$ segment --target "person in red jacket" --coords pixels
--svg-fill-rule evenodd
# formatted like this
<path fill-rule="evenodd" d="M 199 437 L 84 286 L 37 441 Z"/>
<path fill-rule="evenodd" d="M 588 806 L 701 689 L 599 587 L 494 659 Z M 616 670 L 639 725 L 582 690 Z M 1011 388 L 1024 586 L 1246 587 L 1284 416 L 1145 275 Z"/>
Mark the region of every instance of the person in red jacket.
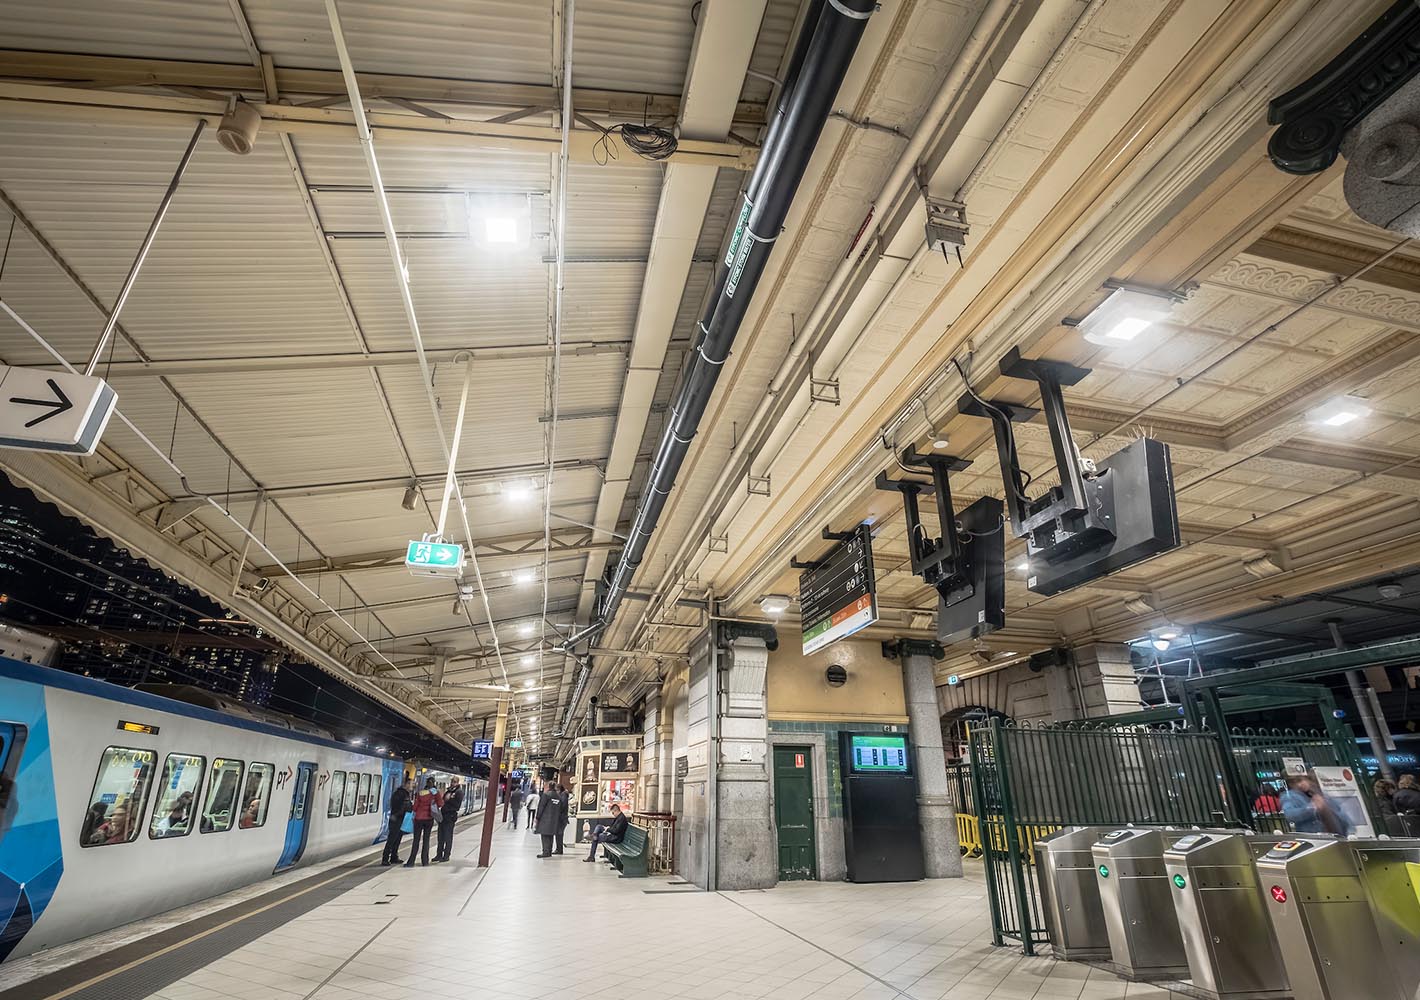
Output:
<path fill-rule="evenodd" d="M 442 807 L 442 797 L 438 791 L 434 778 L 428 777 L 425 786 L 413 799 L 413 836 L 408 860 L 404 867 L 414 867 L 416 851 L 422 843 L 421 864 L 427 867 L 429 863 L 430 835 L 435 822 L 435 813 Z"/>

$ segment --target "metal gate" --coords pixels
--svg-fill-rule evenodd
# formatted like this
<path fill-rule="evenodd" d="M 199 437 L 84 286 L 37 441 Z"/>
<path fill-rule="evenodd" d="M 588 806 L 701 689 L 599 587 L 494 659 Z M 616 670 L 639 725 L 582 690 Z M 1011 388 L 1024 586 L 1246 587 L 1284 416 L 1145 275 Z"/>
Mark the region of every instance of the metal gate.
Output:
<path fill-rule="evenodd" d="M 1237 814 L 1226 792 L 1225 763 L 1215 733 L 1145 728 L 1112 729 L 1082 724 L 1006 724 L 993 719 L 987 727 L 974 729 L 970 737 L 971 772 L 996 946 L 1015 939 L 1028 956 L 1047 940 L 1032 850 L 1035 841 L 1065 825 L 1219 825 L 1237 822 Z"/>

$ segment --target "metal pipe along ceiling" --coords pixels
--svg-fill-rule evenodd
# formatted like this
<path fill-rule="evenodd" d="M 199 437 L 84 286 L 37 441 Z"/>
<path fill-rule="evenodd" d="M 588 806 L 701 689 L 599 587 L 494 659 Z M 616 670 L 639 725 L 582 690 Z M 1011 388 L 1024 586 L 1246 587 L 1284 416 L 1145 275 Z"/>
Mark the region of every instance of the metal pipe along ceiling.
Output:
<path fill-rule="evenodd" d="M 810 11 L 800 37 L 756 167 L 749 180 L 728 250 L 717 275 L 716 290 L 699 324 L 700 335 L 677 389 L 626 544 L 607 584 L 594 622 L 566 642 L 567 648 L 597 636 L 609 626 L 629 588 L 659 520 L 761 276 L 875 4 L 873 0 L 818 0 Z M 584 660 L 559 730 L 566 734 L 590 675 L 590 665 Z"/>

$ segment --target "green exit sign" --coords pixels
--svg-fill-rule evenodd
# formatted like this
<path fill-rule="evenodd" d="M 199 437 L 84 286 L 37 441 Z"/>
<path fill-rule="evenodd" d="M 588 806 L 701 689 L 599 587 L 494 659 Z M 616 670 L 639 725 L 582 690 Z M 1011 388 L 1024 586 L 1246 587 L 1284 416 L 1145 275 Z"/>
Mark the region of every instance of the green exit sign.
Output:
<path fill-rule="evenodd" d="M 426 576 L 458 576 L 462 571 L 464 563 L 464 555 L 462 546 L 457 544 L 431 541 L 412 541 L 408 543 L 406 558 L 406 567 L 415 575 Z"/>
<path fill-rule="evenodd" d="M 1180 874 L 1174 875 L 1172 880 L 1175 887 L 1181 890 L 1182 889 L 1186 888 L 1187 883 L 1185 877 Z"/>
<path fill-rule="evenodd" d="M 1100 865 L 1098 868 L 1099 875 L 1103 878 L 1108 878 L 1110 875 L 1110 868 L 1106 865 Z"/>
<path fill-rule="evenodd" d="M 511 739 L 509 742 L 509 747 L 514 749 L 523 747 L 523 740 L 519 739 Z"/>

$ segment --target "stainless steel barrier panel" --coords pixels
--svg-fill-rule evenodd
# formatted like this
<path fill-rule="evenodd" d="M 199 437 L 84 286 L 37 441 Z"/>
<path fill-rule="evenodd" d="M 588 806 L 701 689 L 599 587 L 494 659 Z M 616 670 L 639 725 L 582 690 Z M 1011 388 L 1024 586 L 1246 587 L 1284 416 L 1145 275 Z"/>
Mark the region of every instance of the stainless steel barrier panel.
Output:
<path fill-rule="evenodd" d="M 1091 848 L 1113 963 L 1127 978 L 1142 980 L 1184 978 L 1190 973 L 1162 856 L 1165 846 L 1164 832 L 1156 829 L 1128 828 L 1106 832 Z"/>
<path fill-rule="evenodd" d="M 1073 825 L 1034 843 L 1042 904 L 1048 936 L 1056 958 L 1075 961 L 1109 958 L 1111 953 L 1109 939 L 1105 926 L 1096 871 L 1091 848 L 1102 832 L 1098 827 Z"/>
<path fill-rule="evenodd" d="M 1420 960 L 1420 910 L 1403 861 L 1420 857 L 1414 841 L 1347 841 L 1323 836 L 1307 836 L 1279 842 L 1256 862 L 1269 915 L 1296 1000 L 1412 1000 L 1417 983 L 1416 963 Z M 1378 927 L 1376 909 L 1384 910 L 1383 927 Z M 1370 889 L 1379 893 L 1374 905 Z"/>
<path fill-rule="evenodd" d="M 1197 831 L 1176 839 L 1163 858 L 1194 989 L 1218 1000 L 1277 1000 L 1289 996 L 1288 982 L 1254 865 L 1254 853 L 1270 849 L 1280 837 L 1251 838 L 1246 835 Z"/>

